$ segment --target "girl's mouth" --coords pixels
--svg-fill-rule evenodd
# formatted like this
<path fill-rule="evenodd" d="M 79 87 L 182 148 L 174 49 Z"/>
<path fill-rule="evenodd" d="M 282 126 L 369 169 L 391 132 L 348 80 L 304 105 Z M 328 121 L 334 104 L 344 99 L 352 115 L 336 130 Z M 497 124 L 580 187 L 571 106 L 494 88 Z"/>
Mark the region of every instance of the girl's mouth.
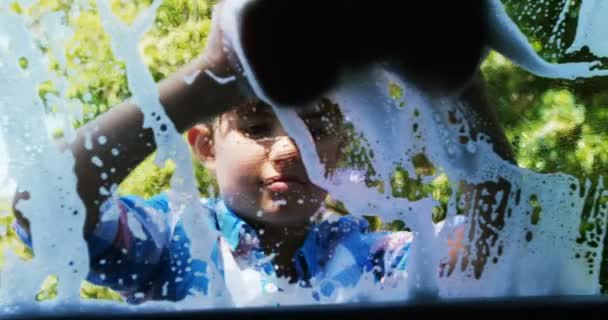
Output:
<path fill-rule="evenodd" d="M 294 187 L 301 187 L 307 183 L 302 179 L 296 176 L 284 175 L 279 175 L 263 180 L 263 185 L 269 190 L 273 192 L 282 193 L 280 192 L 285 192 Z"/>

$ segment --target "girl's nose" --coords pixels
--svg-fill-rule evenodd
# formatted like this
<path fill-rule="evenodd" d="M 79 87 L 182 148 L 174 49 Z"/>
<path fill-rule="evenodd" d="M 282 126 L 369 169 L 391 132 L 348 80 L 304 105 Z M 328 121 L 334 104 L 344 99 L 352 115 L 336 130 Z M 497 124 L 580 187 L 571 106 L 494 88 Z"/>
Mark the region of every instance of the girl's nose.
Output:
<path fill-rule="evenodd" d="M 282 169 L 286 166 L 292 165 L 299 160 L 299 152 L 294 140 L 287 136 L 282 136 L 275 139 L 274 143 L 270 146 L 269 159 L 277 170 Z"/>

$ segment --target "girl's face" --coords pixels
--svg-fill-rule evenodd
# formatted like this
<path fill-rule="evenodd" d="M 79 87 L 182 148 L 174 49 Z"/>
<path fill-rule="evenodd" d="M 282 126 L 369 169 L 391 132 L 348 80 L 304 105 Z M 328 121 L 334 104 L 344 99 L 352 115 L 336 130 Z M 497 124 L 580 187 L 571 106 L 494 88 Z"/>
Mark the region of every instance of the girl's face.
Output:
<path fill-rule="evenodd" d="M 231 209 L 247 220 L 278 226 L 296 226 L 309 224 L 312 217 L 323 203 L 327 193 L 309 180 L 297 147 L 268 106 L 257 103 L 223 114 L 218 120 L 213 132 L 213 154 L 212 159 L 220 190 L 221 195 Z M 344 138 L 340 130 L 342 120 L 337 106 L 325 99 L 315 105 L 298 111 L 308 128 L 316 144 L 317 151 L 326 168 L 326 175 L 331 174 L 339 161 Z"/>

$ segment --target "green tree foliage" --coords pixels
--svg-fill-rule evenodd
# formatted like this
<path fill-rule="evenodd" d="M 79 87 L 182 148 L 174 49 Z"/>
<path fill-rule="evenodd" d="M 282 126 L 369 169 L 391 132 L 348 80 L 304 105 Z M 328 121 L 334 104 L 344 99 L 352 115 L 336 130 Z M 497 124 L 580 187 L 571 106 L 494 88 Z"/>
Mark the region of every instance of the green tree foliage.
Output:
<path fill-rule="evenodd" d="M 540 172 L 563 172 L 592 180 L 592 188 L 597 188 L 599 178 L 608 172 L 608 77 L 571 81 L 545 79 L 534 76 L 514 65 L 499 54 L 491 53 L 480 68 L 487 82 L 488 92 L 515 152 L 518 165 Z M 34 27 L 46 13 L 57 12 L 63 13 L 72 33 L 65 44 L 65 52 L 54 52 L 42 31 L 39 45 L 51 61 L 50 68 L 59 76 L 68 80 L 64 89 L 52 80 L 39 84 L 39 92 L 51 114 L 59 108 L 51 97 L 59 96 L 69 101 L 73 110 L 81 110 L 82 115 L 74 125 L 81 126 L 130 96 L 123 62 L 114 57 L 107 34 L 103 30 L 93 0 L 77 6 L 74 0 L 38 0 L 26 8 L 15 3 L 11 7 L 14 12 L 31 17 Z M 213 0 L 164 0 L 153 26 L 140 41 L 140 51 L 154 78 L 158 81 L 170 74 L 180 66 L 196 57 L 204 47 L 211 22 L 210 17 Z M 573 41 L 580 0 L 557 0 L 534 1 L 504 0 L 507 9 L 542 57 L 552 61 L 577 61 L 595 58 L 587 49 L 565 55 L 565 48 Z M 390 182 L 374 181 L 370 158 L 374 156 L 366 150 L 364 141 L 351 130 L 352 143 L 345 150 L 351 155 L 344 164 L 367 171 L 366 183 L 394 196 L 415 200 L 430 194 L 442 204 L 433 213 L 434 220 L 441 220 L 445 214 L 445 206 L 452 192 L 445 175 L 439 175 L 429 184 L 422 184 L 423 177 L 435 176 L 435 169 L 421 157 L 413 159 L 416 170 L 414 177 L 397 168 Z M 167 189 L 175 166 L 170 161 L 162 168 L 155 166 L 151 155 L 119 187 L 120 192 L 148 197 Z M 1 249 L 8 247 L 19 253 L 26 260 L 31 254 L 18 240 L 9 226 L 12 221 L 8 205 L 0 203 Z M 136 0 L 126 1 L 112 0 L 112 10 L 126 23 L 130 23 L 141 10 L 150 4 L 152 0 Z M 211 174 L 193 160 L 200 193 L 205 196 L 217 192 L 217 187 Z M 83 296 L 93 298 L 118 299 L 116 293 L 84 283 L 82 291 Z M 398 222 L 383 222 L 370 215 L 369 219 L 375 229 L 401 230 L 407 227 Z M 39 299 L 53 298 L 54 279 L 49 278 L 40 293 Z M 408 94 L 392 83 L 388 92 L 396 101 Z M 561 24 L 556 24 L 565 1 L 572 4 Z M 602 282 L 608 284 L 608 261 L 604 261 L 602 269 Z M 590 227 L 605 226 L 605 221 L 598 221 L 593 226 L 581 225 L 581 234 Z M 337 212 L 345 212 L 339 203 L 333 202 Z M 18 61 L 26 69 L 28 60 Z M 58 132 L 54 135 L 59 138 L 63 133 Z"/>
<path fill-rule="evenodd" d="M 488 82 L 488 89 L 495 103 L 500 119 L 515 150 L 518 165 L 542 172 L 564 172 L 581 177 L 605 175 L 608 162 L 608 145 L 605 126 L 608 115 L 608 92 L 599 88 L 608 88 L 608 79 L 577 80 L 573 83 L 567 81 L 543 79 L 532 76 L 511 63 L 500 55 L 493 52 L 483 64 L 482 70 Z"/>
<path fill-rule="evenodd" d="M 51 66 L 59 75 L 65 76 L 68 80 L 68 85 L 62 98 L 75 101 L 75 108 L 82 110 L 82 118 L 76 121 L 75 126 L 79 127 L 129 97 L 130 93 L 128 89 L 124 63 L 116 59 L 112 52 L 108 35 L 104 31 L 93 0 L 88 1 L 87 6 L 78 6 L 74 0 L 41 0 L 27 8 L 15 7 L 15 11 L 30 15 L 34 21 L 51 12 L 63 12 L 73 33 L 65 45 L 66 64 L 61 66 L 57 52 L 46 51 L 52 61 Z M 165 0 L 160 7 L 153 27 L 144 35 L 139 44 L 141 54 L 156 81 L 160 80 L 173 72 L 180 66 L 190 61 L 202 52 L 211 23 L 211 10 L 215 0 Z M 174 169 L 173 163 L 168 163 L 163 169 L 154 165 L 153 157 L 149 157 L 123 182 L 119 189 L 123 193 L 137 194 L 148 197 L 168 188 L 170 179 Z M 150 5 L 151 0 L 124 1 L 112 0 L 112 11 L 126 24 L 131 23 L 140 11 Z M 204 196 L 216 188 L 213 180 L 207 171 L 194 160 L 199 189 Z M 48 95 L 63 95 L 54 88 L 54 83 L 41 83 L 40 95 L 45 99 Z M 48 105 L 49 110 L 57 110 L 56 106 Z M 62 137 L 62 132 L 56 132 L 55 137 Z M 44 40 L 40 43 L 44 47 Z"/>

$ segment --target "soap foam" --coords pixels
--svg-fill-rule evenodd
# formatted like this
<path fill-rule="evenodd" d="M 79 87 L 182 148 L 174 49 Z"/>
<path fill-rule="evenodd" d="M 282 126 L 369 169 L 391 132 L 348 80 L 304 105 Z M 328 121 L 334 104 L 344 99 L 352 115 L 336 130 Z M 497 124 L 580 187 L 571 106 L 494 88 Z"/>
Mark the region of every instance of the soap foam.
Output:
<path fill-rule="evenodd" d="M 383 286 L 377 285 L 372 274 L 365 274 L 355 287 L 345 287 L 320 279 L 313 281 L 313 288 L 302 288 L 275 280 L 285 291 L 267 295 L 242 291 L 241 285 L 255 280 L 256 275 L 248 270 L 240 270 L 228 254 L 223 263 L 232 278 L 224 283 L 216 269 L 208 270 L 211 294 L 191 296 L 179 303 L 147 302 L 138 307 L 79 300 L 78 289 L 88 270 L 88 252 L 81 236 L 84 215 L 60 215 L 67 210 L 85 212 L 77 193 L 72 154 L 58 151 L 49 136 L 36 133 L 45 125 L 45 115 L 37 97 L 37 84 L 52 78 L 24 18 L 7 9 L 4 1 L 0 10 L 0 97 L 0 142 L 3 157 L 0 163 L 0 181 L 19 180 L 21 189 L 30 191 L 32 198 L 18 207 L 31 220 L 35 258 L 29 262 L 22 262 L 7 251 L 0 290 L 0 296 L 5 314 L 76 307 L 93 311 L 112 306 L 121 311 L 154 310 L 172 311 L 219 307 L 384 301 L 404 301 L 420 298 L 487 297 L 574 294 L 598 294 L 602 245 L 591 245 L 591 241 L 605 238 L 605 228 L 588 231 L 587 241 L 578 241 L 581 215 L 587 202 L 594 203 L 587 221 L 606 221 L 607 208 L 598 204 L 606 195 L 603 179 L 581 182 L 568 174 L 541 174 L 515 166 L 494 154 L 491 140 L 482 134 L 472 135 L 466 113 L 467 106 L 453 97 L 430 97 L 401 75 L 383 66 L 343 72 L 339 86 L 327 95 L 339 105 L 346 119 L 363 138 L 378 180 L 389 181 L 398 166 L 415 177 L 412 157 L 423 153 L 439 172 L 425 179 L 425 183 L 440 174 L 446 174 L 454 191 L 462 184 L 477 185 L 474 191 L 459 196 L 455 191 L 449 199 L 446 222 L 439 228 L 432 223 L 431 212 L 440 203 L 430 196 L 414 201 L 393 196 L 388 185 L 383 192 L 365 185 L 365 172 L 343 169 L 328 178 L 305 125 L 294 110 L 273 103 L 258 84 L 239 41 L 239 13 L 248 0 L 230 0 L 225 3 L 222 26 L 256 95 L 272 105 L 284 128 L 296 142 L 311 180 L 344 203 L 351 214 L 359 216 L 374 211 L 385 221 L 402 220 L 412 229 L 414 237 L 407 269 L 386 279 Z M 153 129 L 158 150 L 157 165 L 171 158 L 177 164 L 170 191 L 173 227 L 180 218 L 191 239 L 192 258 L 209 262 L 213 240 L 218 236 L 207 228 L 207 215 L 201 211 L 188 148 L 162 108 L 153 78 L 140 57 L 137 45 L 139 38 L 151 25 L 161 1 L 156 0 L 128 27 L 113 15 L 107 1 L 97 0 L 104 28 L 111 38 L 114 54 L 125 62 L 129 87 L 144 116 L 144 127 Z M 567 79 L 608 75 L 608 70 L 592 70 L 596 62 L 551 64 L 539 57 L 497 0 L 489 0 L 492 42 L 488 45 L 536 75 Z M 574 50 L 586 45 L 599 56 L 606 56 L 596 16 L 607 11 L 600 1 L 584 0 L 576 41 L 569 49 Z M 465 246 L 470 248 L 468 257 L 461 252 L 456 269 L 449 275 L 439 274 L 437 266 L 447 253 L 444 243 L 454 232 L 458 210 L 465 216 Z M 34 297 L 42 280 L 50 273 L 59 276 L 58 298 L 49 302 L 35 303 Z M 397 102 L 387 89 L 395 84 L 406 92 Z M 329 293 L 318 301 L 312 298 L 312 291 L 325 287 Z M 29 63 L 25 71 L 16 64 L 20 57 L 26 57 Z M 538 206 L 541 210 L 540 219 L 534 223 L 531 216 Z M 487 259 L 481 271 L 470 262 Z M 70 108 L 63 108 L 67 120 L 74 116 Z M 478 207 L 468 206 L 473 200 L 483 204 Z M 54 18 L 45 23 L 60 23 L 61 19 Z M 450 121 L 454 117 L 462 120 L 457 123 Z M 465 144 L 458 137 L 468 137 Z"/>

